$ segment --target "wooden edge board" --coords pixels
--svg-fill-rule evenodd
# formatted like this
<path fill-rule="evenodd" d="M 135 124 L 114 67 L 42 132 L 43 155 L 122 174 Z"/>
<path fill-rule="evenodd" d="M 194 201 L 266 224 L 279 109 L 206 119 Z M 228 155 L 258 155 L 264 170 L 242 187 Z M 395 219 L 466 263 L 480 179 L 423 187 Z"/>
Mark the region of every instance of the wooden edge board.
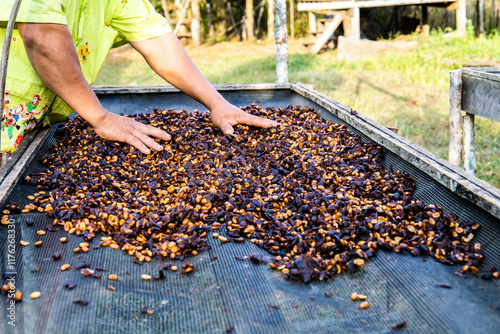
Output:
<path fill-rule="evenodd" d="M 176 88 L 169 85 L 162 85 L 158 86 L 122 87 L 93 87 L 94 92 L 97 94 L 106 94 L 129 93 L 154 93 L 177 92 L 181 92 Z M 262 90 L 285 89 L 290 89 L 290 83 L 258 83 L 256 84 L 218 84 L 212 85 L 219 91 L 234 91 L 235 89 L 242 90 Z"/>
<path fill-rule="evenodd" d="M 0 185 L 0 208 L 3 208 L 6 203 L 8 196 L 22 175 L 25 170 L 34 158 L 38 150 L 43 144 L 49 135 L 52 127 L 45 127 L 47 128 L 40 129 L 27 148 L 24 150 L 15 163 L 1 182 Z"/>
<path fill-rule="evenodd" d="M 500 68 L 494 68 L 497 69 L 498 70 L 498 74 L 492 73 L 492 72 L 472 71 L 463 69 L 463 76 L 468 76 L 480 79 L 486 81 L 494 82 L 496 83 L 500 83 Z M 490 70 L 493 69 L 493 68 L 490 68 Z"/>
<path fill-rule="evenodd" d="M 500 99 L 499 95 L 500 89 L 500 75 L 491 75 L 485 76 L 485 73 L 475 72 L 468 72 L 461 75 L 462 84 L 461 99 L 461 111 L 465 111 L 469 114 L 473 114 L 493 121 L 500 122 Z"/>
<path fill-rule="evenodd" d="M 37 127 L 35 130 L 27 133 L 19 145 L 13 153 L 9 156 L 5 165 L 0 167 L 0 184 L 2 184 L 3 179 L 8 175 L 10 171 L 17 162 L 21 157 L 24 151 L 31 143 L 36 137 L 40 131 Z"/>
<path fill-rule="evenodd" d="M 451 164 L 447 161 L 409 141 L 390 130 L 362 115 L 351 115 L 351 109 L 331 99 L 323 94 L 311 90 L 301 84 L 292 84 L 291 89 L 331 112 L 346 123 L 361 131 L 365 135 L 427 174 L 435 180 L 461 197 L 471 201 L 496 217 L 500 219 L 500 191 L 486 182 L 466 173 L 465 171 Z"/>

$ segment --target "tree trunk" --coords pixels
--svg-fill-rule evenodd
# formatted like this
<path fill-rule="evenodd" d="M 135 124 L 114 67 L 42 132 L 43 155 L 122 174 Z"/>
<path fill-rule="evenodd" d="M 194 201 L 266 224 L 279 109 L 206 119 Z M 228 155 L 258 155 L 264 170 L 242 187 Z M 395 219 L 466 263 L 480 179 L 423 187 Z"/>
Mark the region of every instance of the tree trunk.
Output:
<path fill-rule="evenodd" d="M 207 0 L 206 5 L 207 17 L 209 32 L 209 39 L 210 43 L 215 43 L 216 39 L 212 13 L 212 9 L 211 2 Z"/>
<path fill-rule="evenodd" d="M 247 35 L 248 40 L 253 40 L 255 39 L 254 28 L 254 19 L 253 0 L 246 0 L 246 9 L 245 13 L 246 17 L 245 23 L 246 27 Z"/>
<path fill-rule="evenodd" d="M 268 0 L 268 13 L 267 32 L 267 38 L 270 39 L 274 39 L 275 37 L 275 0 Z"/>
<path fill-rule="evenodd" d="M 287 14 L 286 7 L 286 0 L 276 0 L 276 11 L 275 36 L 277 48 L 276 57 L 276 83 L 284 83 L 288 82 L 288 62 L 287 43 L 288 35 L 286 21 Z"/>
<path fill-rule="evenodd" d="M 179 14 L 177 14 L 177 18 L 178 20 L 173 32 L 177 35 L 182 25 L 182 22 L 186 16 L 187 11 L 189 4 L 189 0 L 182 0 L 181 4 L 179 5 L 182 7 L 178 7 L 180 10 Z"/>
<path fill-rule="evenodd" d="M 201 43 L 200 30 L 200 26 L 201 16 L 200 11 L 199 0 L 192 0 L 191 3 L 191 8 L 193 17 L 191 23 L 191 36 L 193 40 L 193 42 L 195 46 L 199 46 Z"/>
<path fill-rule="evenodd" d="M 167 3 L 166 0 L 161 0 L 161 2 L 163 13 L 165 18 L 167 18 L 167 20 L 171 20 L 170 19 Z"/>
<path fill-rule="evenodd" d="M 480 35 L 484 35 L 485 31 L 484 24 L 484 9 L 483 0 L 478 0 L 477 2 L 477 6 L 478 24 L 478 31 Z"/>

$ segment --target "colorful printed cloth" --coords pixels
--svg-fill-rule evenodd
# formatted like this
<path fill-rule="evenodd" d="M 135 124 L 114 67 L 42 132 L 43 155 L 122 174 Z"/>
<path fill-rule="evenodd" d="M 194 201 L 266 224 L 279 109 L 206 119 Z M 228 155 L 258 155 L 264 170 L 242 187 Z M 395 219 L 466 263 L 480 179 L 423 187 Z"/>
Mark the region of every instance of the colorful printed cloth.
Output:
<path fill-rule="evenodd" d="M 94 82 L 111 48 L 135 41 L 147 40 L 168 33 L 171 29 L 166 19 L 155 11 L 151 3 L 146 0 L 23 0 L 16 22 L 45 23 L 53 23 L 67 25 L 73 37 L 83 74 L 89 84 Z M 72 111 L 67 105 L 44 85 L 29 62 L 21 37 L 16 28 L 11 44 L 0 138 L 0 152 L 12 151 L 18 146 L 26 132 L 33 129 L 39 123 L 50 124 L 66 119 Z M 3 46 L 5 30 L 14 0 L 0 0 L 0 51 Z"/>

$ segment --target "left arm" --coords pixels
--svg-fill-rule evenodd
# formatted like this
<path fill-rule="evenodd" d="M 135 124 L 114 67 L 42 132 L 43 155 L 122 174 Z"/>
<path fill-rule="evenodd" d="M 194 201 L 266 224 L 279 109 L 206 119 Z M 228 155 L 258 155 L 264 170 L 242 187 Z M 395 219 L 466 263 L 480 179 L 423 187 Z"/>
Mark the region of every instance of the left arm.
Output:
<path fill-rule="evenodd" d="M 158 37 L 138 42 L 129 42 L 133 47 L 142 54 L 152 69 L 164 79 L 188 95 L 204 105 L 210 110 L 212 122 L 226 134 L 232 134 L 234 131 L 233 126 L 240 123 L 265 128 L 277 126 L 276 122 L 248 114 L 230 103 L 223 98 L 203 75 L 194 64 L 189 57 L 183 46 L 174 34 L 171 32 Z"/>

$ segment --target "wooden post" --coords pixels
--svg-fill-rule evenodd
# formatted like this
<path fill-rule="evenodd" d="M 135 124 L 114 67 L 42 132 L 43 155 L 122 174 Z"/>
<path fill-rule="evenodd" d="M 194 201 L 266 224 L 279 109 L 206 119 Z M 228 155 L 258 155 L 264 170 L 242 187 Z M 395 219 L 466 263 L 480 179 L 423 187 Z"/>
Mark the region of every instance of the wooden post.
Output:
<path fill-rule="evenodd" d="M 294 7 L 294 0 L 290 0 L 290 36 L 291 40 L 294 40 L 294 16 L 295 12 Z"/>
<path fill-rule="evenodd" d="M 275 38 L 275 33 L 274 35 L 275 29 L 275 0 L 268 0 L 268 9 L 267 34 L 267 38 L 270 40 Z"/>
<path fill-rule="evenodd" d="M 191 36 L 193 40 L 193 42 L 195 46 L 199 46 L 201 43 L 201 37 L 200 26 L 201 16 L 200 11 L 199 0 L 192 0 L 191 3 L 191 8 L 193 17 L 191 23 Z"/>
<path fill-rule="evenodd" d="M 311 11 L 309 11 L 308 14 L 309 28 L 310 32 L 316 32 L 317 30 L 317 26 L 316 15 Z"/>
<path fill-rule="evenodd" d="M 428 36 L 430 31 L 430 28 L 428 22 L 428 5 L 424 4 L 425 5 L 421 5 L 422 17 L 422 31 L 423 35 Z"/>
<path fill-rule="evenodd" d="M 449 118 L 449 125 L 450 129 L 449 140 L 449 162 L 459 167 L 461 166 L 462 156 L 462 142 L 463 136 L 461 120 L 462 120 L 461 113 L 462 87 L 462 69 L 458 69 L 450 72 L 450 95 Z"/>
<path fill-rule="evenodd" d="M 476 165 L 475 142 L 474 119 L 475 118 L 474 114 L 466 113 L 463 119 L 463 135 L 464 143 L 463 141 L 464 155 L 464 165 L 466 172 L 476 176 Z"/>
<path fill-rule="evenodd" d="M 287 14 L 286 7 L 286 0 L 275 0 L 276 9 L 275 14 L 275 37 L 277 49 L 276 56 L 276 83 L 284 83 L 288 82 L 288 62 L 287 41 L 288 35 L 287 31 L 286 18 Z"/>
<path fill-rule="evenodd" d="M 351 17 L 349 13 L 349 11 L 347 11 L 343 16 L 343 23 L 344 37 L 350 37 L 352 34 L 352 26 Z"/>
<path fill-rule="evenodd" d="M 361 32 L 360 29 L 360 12 L 359 7 L 354 7 L 352 10 L 353 16 L 352 14 L 351 24 L 352 22 L 352 27 L 351 31 L 352 33 L 350 37 L 353 41 L 359 41 Z"/>
<path fill-rule="evenodd" d="M 478 26 L 478 31 L 479 35 L 484 35 L 485 31 L 484 22 L 484 7 L 483 0 L 478 0 L 477 2 L 477 6 Z"/>
<path fill-rule="evenodd" d="M 245 22 L 247 37 L 248 40 L 253 40 L 255 39 L 254 26 L 254 11 L 253 0 L 246 0 L 246 8 L 245 12 L 246 18 Z"/>
<path fill-rule="evenodd" d="M 464 0 L 459 0 L 458 3 L 458 7 L 456 11 L 456 29 L 459 36 L 464 36 L 466 32 L 466 19 L 467 21 L 466 12 L 466 1 Z"/>

